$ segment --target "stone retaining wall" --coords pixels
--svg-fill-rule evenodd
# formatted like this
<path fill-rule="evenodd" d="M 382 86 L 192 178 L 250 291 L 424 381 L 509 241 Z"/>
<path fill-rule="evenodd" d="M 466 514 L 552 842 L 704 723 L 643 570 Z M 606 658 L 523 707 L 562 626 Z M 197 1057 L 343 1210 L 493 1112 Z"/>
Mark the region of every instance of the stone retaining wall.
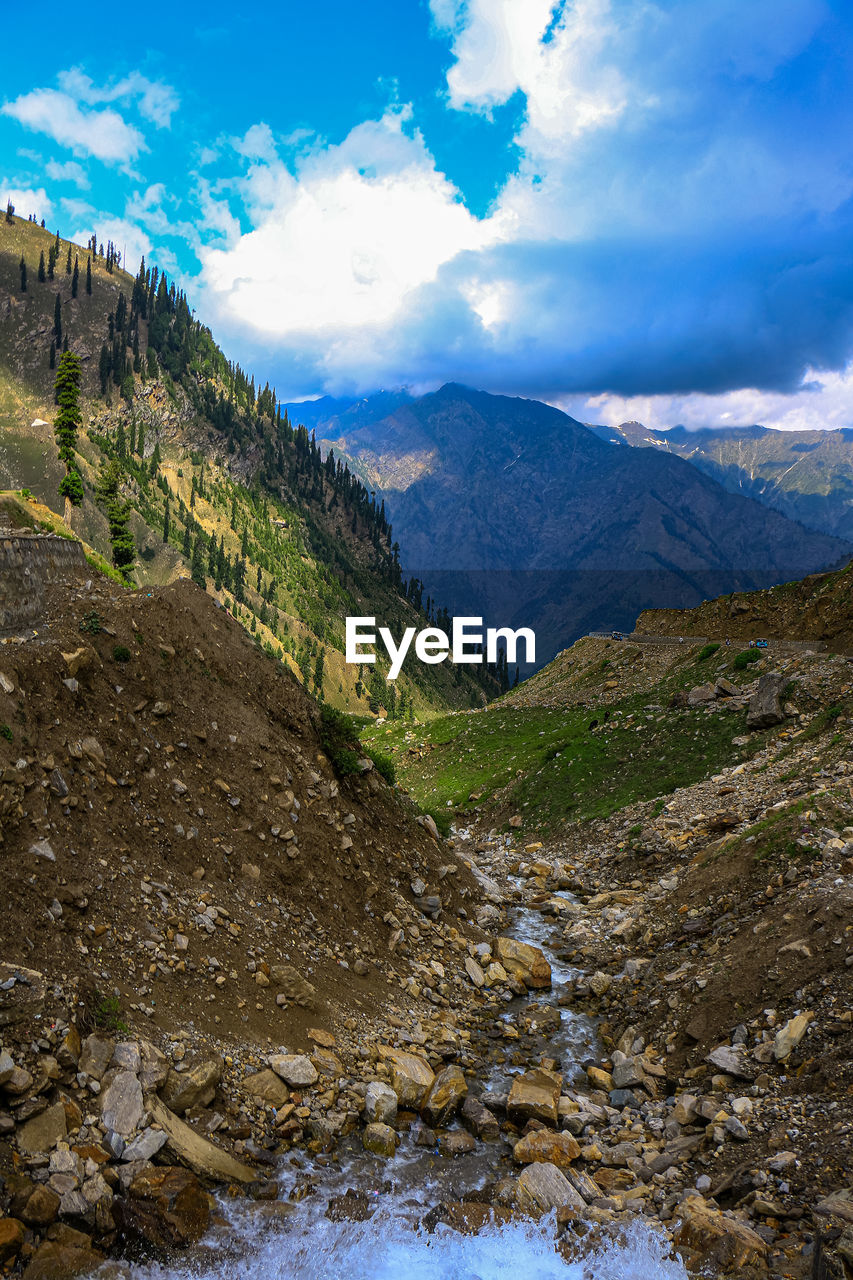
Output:
<path fill-rule="evenodd" d="M 81 543 L 52 535 L 0 532 L 0 631 L 16 630 L 34 625 L 42 615 L 44 588 L 48 583 L 59 581 L 85 570 L 87 566 Z"/>

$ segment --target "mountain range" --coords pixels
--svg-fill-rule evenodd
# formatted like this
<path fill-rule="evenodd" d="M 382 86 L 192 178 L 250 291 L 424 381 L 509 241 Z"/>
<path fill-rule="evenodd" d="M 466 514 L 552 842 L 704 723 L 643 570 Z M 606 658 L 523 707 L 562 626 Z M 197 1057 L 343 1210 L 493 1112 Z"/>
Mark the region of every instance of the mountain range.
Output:
<path fill-rule="evenodd" d="M 616 427 L 590 426 L 597 436 L 611 443 L 668 452 L 686 459 L 731 491 L 752 497 L 813 529 L 853 540 L 853 429 L 780 431 L 757 425 L 742 427 L 689 430 L 680 425 L 665 431 L 651 429 L 638 422 L 626 422 Z"/>
<path fill-rule="evenodd" d="M 625 448 L 549 405 L 532 400 L 492 395 L 449 383 L 435 393 L 402 402 L 388 414 L 386 402 L 359 401 L 354 412 L 337 401 L 328 420 L 315 410 L 313 425 L 325 453 L 343 457 L 384 502 L 399 542 L 404 569 L 416 575 L 454 612 L 485 616 L 490 625 L 533 626 L 539 639 L 537 665 L 583 632 L 601 627 L 626 629 L 644 607 L 688 607 L 721 593 L 767 586 L 845 561 L 853 550 L 850 541 L 811 529 L 726 486 L 670 449 Z M 297 422 L 302 406 L 290 407 Z"/>

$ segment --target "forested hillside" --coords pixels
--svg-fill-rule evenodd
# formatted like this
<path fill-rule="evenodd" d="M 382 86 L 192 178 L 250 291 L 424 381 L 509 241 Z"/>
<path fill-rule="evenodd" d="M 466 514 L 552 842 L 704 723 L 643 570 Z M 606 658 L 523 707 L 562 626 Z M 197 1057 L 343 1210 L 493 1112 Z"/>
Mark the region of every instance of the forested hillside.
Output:
<path fill-rule="evenodd" d="M 380 662 L 373 673 L 343 662 L 345 615 L 372 613 L 395 631 L 439 613 L 416 579 L 405 582 L 384 505 L 334 455 L 323 458 L 312 437 L 280 408 L 275 391 L 227 359 L 174 282 L 143 260 L 135 276 L 123 271 L 115 245 L 75 245 L 45 227 L 7 213 L 0 229 L 0 486 L 27 491 L 59 513 L 64 508 L 58 493 L 65 469 L 54 434 L 56 369 L 66 349 L 79 358 L 81 425 L 74 444 L 73 464 L 82 479 L 83 501 L 64 510 L 72 529 L 138 584 L 162 583 L 187 573 L 217 596 L 269 650 L 281 656 L 319 697 L 364 713 L 384 707 L 392 716 L 428 706 L 468 705 L 500 689 L 485 668 L 408 665 L 396 686 L 385 683 Z M 132 564 L 117 549 L 116 529 L 124 527 L 133 536 Z"/>

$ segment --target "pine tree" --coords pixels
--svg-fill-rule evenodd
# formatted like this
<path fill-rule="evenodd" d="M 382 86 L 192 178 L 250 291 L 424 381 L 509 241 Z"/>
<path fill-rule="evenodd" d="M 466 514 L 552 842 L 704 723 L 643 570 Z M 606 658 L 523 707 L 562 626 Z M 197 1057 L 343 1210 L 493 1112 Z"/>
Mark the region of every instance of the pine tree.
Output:
<path fill-rule="evenodd" d="M 78 293 L 79 275 L 79 264 L 78 257 L 75 255 L 71 287 L 71 294 L 72 298 L 76 298 Z"/>
<path fill-rule="evenodd" d="M 116 433 L 116 452 L 119 458 L 123 460 L 126 458 L 126 436 L 123 422 L 120 418 Z"/>
<path fill-rule="evenodd" d="M 72 261 L 71 244 L 69 243 L 66 262 L 65 271 L 66 275 L 70 275 L 72 271 Z"/>
<path fill-rule="evenodd" d="M 23 292 L 27 292 L 27 269 L 23 253 L 22 253 L 19 266 L 20 270 L 20 290 Z"/>
<path fill-rule="evenodd" d="M 192 549 L 191 534 L 191 527 L 189 519 L 185 527 L 182 548 L 184 556 L 188 558 L 190 557 Z"/>
<path fill-rule="evenodd" d="M 203 589 L 206 587 L 205 563 L 204 550 L 201 533 L 196 536 L 193 550 L 191 568 L 191 576 L 193 581 Z"/>
<path fill-rule="evenodd" d="M 7 205 L 5 219 L 8 224 L 13 224 L 14 206 L 10 200 L 7 200 Z"/>
<path fill-rule="evenodd" d="M 171 522 L 170 513 L 170 508 L 169 497 L 166 498 L 164 513 L 163 534 L 163 539 L 164 543 L 168 542 L 169 538 Z"/>
<path fill-rule="evenodd" d="M 53 339 L 50 346 L 49 365 L 49 369 L 54 369 L 56 362 L 56 345 Z"/>
<path fill-rule="evenodd" d="M 91 257 L 87 257 L 86 289 L 86 293 L 90 296 L 92 295 L 92 280 L 91 261 Z"/>
<path fill-rule="evenodd" d="M 80 360 L 73 353 L 66 351 L 61 357 L 55 383 L 55 396 L 59 409 L 55 421 L 55 434 L 59 449 L 59 455 L 66 468 L 66 473 L 59 486 L 59 494 L 75 506 L 80 505 L 83 498 L 82 480 L 76 464 L 74 450 L 78 428 L 83 424 L 79 401 L 79 393 L 81 378 Z"/>
<path fill-rule="evenodd" d="M 126 577 L 135 557 L 135 546 L 133 536 L 129 526 L 130 518 L 130 503 L 122 498 L 120 493 L 121 469 L 119 461 L 114 459 L 104 465 L 98 483 L 98 496 L 107 515 L 112 552 L 113 565 Z"/>
<path fill-rule="evenodd" d="M 54 321 L 54 332 L 57 345 L 61 344 L 62 336 L 61 296 L 57 292 L 55 300 Z"/>
<path fill-rule="evenodd" d="M 40 283 L 44 283 L 46 279 L 46 272 L 44 252 L 42 249 L 40 256 L 38 271 L 38 280 Z"/>
<path fill-rule="evenodd" d="M 106 395 L 107 387 L 111 370 L 111 362 L 110 351 L 106 344 L 102 344 L 99 361 L 99 373 L 102 397 Z"/>

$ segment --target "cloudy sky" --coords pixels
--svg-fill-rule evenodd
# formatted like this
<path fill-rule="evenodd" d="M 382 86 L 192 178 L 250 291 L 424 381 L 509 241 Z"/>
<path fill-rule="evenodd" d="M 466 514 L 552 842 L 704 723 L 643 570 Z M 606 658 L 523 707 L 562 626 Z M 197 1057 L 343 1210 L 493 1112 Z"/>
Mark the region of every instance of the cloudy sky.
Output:
<path fill-rule="evenodd" d="M 36 29 L 25 5 L 3 14 L 8 48 L 38 53 L 6 59 L 0 102 L 0 195 L 75 238 L 114 239 L 134 269 L 142 253 L 175 276 L 228 353 L 288 398 L 407 385 L 424 391 L 448 380 L 557 402 L 583 420 L 613 423 L 636 417 L 654 426 L 759 423 L 787 427 L 853 425 L 853 15 L 848 0 L 389 0 L 255 3 L 165 4 L 151 0 L 137 16 L 95 3 L 70 24 L 66 6 L 43 4 Z"/>

